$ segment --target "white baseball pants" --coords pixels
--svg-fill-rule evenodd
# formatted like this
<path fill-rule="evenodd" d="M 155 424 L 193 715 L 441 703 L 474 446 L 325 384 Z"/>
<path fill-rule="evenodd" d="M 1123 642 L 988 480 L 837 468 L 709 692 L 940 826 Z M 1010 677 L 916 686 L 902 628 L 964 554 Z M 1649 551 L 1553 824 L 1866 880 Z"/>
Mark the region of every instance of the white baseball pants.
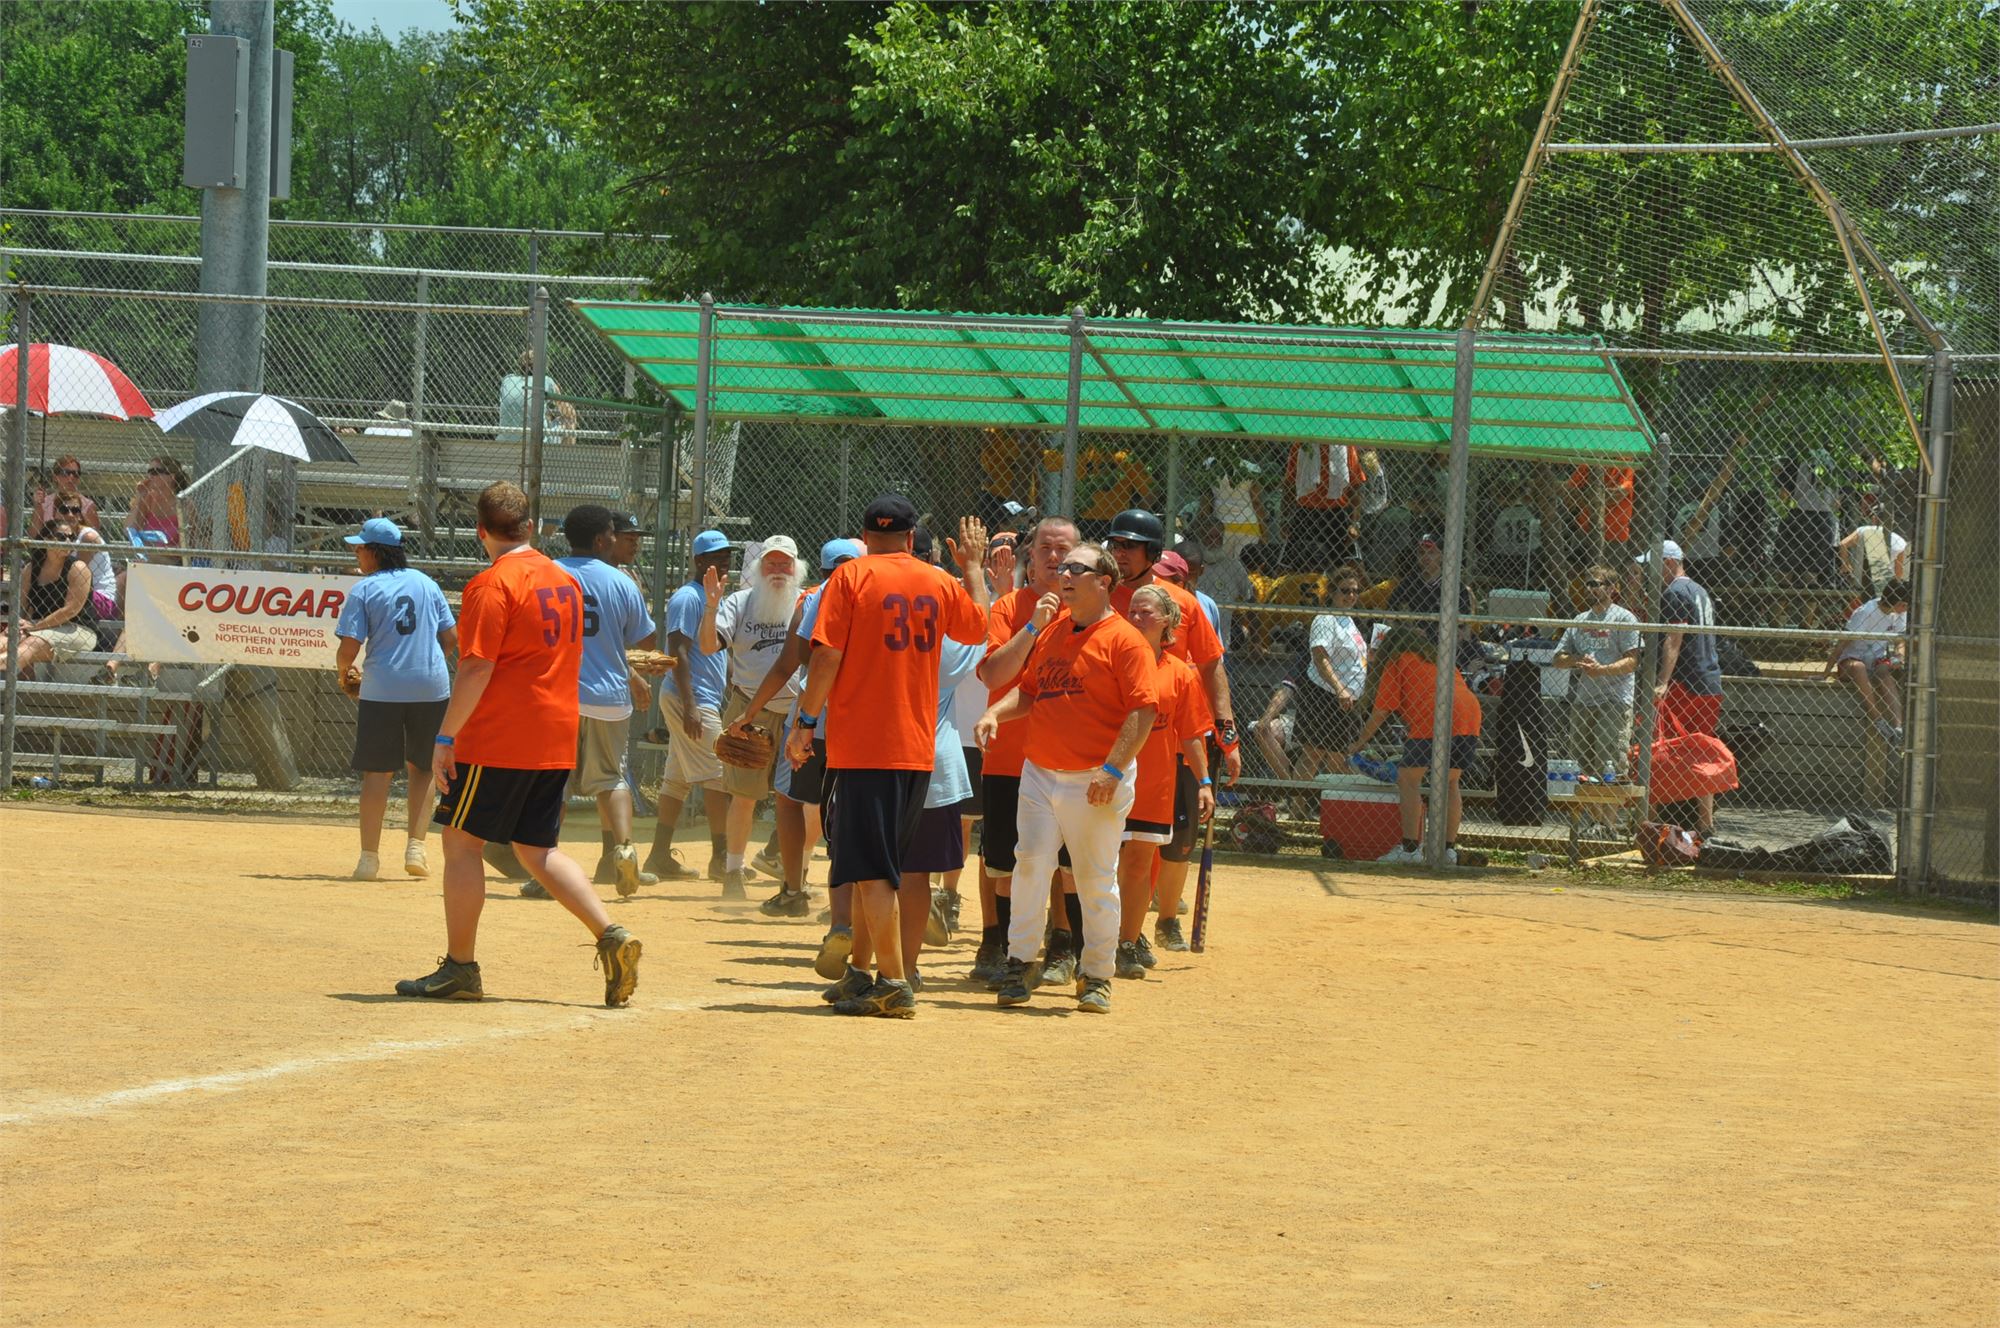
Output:
<path fill-rule="evenodd" d="M 1135 797 L 1135 772 L 1128 768 L 1107 805 L 1095 806 L 1087 801 L 1087 788 L 1098 771 L 1053 772 L 1026 761 L 1022 771 L 1017 816 L 1016 864 L 1012 879 L 1012 918 L 1007 942 L 1010 957 L 1031 961 L 1040 947 L 1048 911 L 1050 884 L 1062 848 L 1067 845 L 1083 914 L 1081 970 L 1085 976 L 1111 979 L 1120 922 L 1117 861 L 1125 821 Z"/>

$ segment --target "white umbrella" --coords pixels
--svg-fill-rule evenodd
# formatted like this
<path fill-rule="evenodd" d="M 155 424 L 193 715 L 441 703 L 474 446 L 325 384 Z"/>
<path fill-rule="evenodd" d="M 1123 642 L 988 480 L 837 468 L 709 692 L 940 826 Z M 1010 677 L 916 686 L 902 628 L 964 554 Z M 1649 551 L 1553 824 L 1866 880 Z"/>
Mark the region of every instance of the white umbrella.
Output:
<path fill-rule="evenodd" d="M 155 422 L 168 435 L 238 447 L 256 447 L 302 461 L 340 461 L 353 463 L 357 460 L 329 426 L 298 402 L 277 396 L 244 392 L 219 392 L 200 395 L 156 414 Z"/>

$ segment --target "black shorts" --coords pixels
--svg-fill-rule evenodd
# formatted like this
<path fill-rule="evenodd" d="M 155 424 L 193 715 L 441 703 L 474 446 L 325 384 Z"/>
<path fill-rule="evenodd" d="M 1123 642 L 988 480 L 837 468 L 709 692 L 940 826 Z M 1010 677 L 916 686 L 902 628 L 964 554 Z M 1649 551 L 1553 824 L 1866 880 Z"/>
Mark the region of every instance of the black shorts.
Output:
<path fill-rule="evenodd" d="M 448 704 L 448 699 L 418 702 L 360 701 L 350 767 L 360 773 L 400 772 L 406 764 L 427 770 L 433 761 L 433 746 Z"/>
<path fill-rule="evenodd" d="M 557 846 L 565 802 L 565 791 L 571 771 L 564 769 L 527 770 L 460 763 L 451 785 L 444 791 L 433 817 L 435 824 L 460 830 L 486 842 L 520 843 L 544 849 Z"/>
<path fill-rule="evenodd" d="M 965 859 L 964 842 L 959 805 L 923 809 L 916 832 L 903 861 L 902 869 L 906 872 L 945 873 L 962 869 Z"/>
<path fill-rule="evenodd" d="M 1178 758 L 1176 763 L 1172 837 L 1160 850 L 1161 860 L 1173 862 L 1186 862 L 1191 859 L 1198 837 L 1199 784 L 1191 768 Z"/>
<path fill-rule="evenodd" d="M 1014 869 L 1018 830 L 1018 806 L 1020 777 L 988 774 L 982 777 L 983 819 L 981 833 L 982 861 L 985 873 L 992 876 L 1011 876 Z"/>
<path fill-rule="evenodd" d="M 1299 743 L 1326 751 L 1342 751 L 1358 735 L 1364 716 L 1359 707 L 1352 710 L 1343 709 L 1332 693 L 1314 682 L 1306 681 L 1294 690 L 1294 704 L 1298 716 L 1294 732 Z"/>
<path fill-rule="evenodd" d="M 824 802 L 827 778 L 825 740 L 815 737 L 812 746 L 812 754 L 805 763 L 789 773 L 789 798 L 801 804 L 818 806 Z"/>
<path fill-rule="evenodd" d="M 983 814 L 982 784 L 983 780 L 983 750 L 975 746 L 966 746 L 962 750 L 971 791 L 968 801 L 959 805 L 960 816 L 971 819 L 979 819 Z"/>
<path fill-rule="evenodd" d="M 930 771 L 867 769 L 832 769 L 828 773 L 824 820 L 830 858 L 829 886 L 884 879 L 893 887 L 898 883 L 923 814 L 923 803 L 930 779 Z"/>

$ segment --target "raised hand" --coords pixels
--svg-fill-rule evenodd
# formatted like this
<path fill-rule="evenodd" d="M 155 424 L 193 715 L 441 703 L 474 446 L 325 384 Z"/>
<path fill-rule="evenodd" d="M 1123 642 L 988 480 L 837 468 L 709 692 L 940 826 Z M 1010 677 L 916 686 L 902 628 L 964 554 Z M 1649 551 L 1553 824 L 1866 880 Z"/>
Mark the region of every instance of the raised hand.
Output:
<path fill-rule="evenodd" d="M 946 543 L 955 564 L 963 571 L 979 568 L 984 565 L 988 543 L 988 535 L 983 522 L 975 516 L 963 516 L 959 524 L 959 535 L 957 541 L 947 538 Z"/>

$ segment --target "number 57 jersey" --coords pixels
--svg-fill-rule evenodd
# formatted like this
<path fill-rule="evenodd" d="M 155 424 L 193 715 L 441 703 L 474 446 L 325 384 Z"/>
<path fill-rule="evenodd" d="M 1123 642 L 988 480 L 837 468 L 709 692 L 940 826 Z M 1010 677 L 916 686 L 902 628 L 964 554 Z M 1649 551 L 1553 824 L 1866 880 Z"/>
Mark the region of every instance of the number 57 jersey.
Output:
<path fill-rule="evenodd" d="M 939 648 L 945 638 L 971 645 L 985 642 L 987 622 L 959 581 L 940 568 L 901 552 L 869 555 L 841 564 L 822 588 L 812 639 L 816 645 L 841 650 L 843 659 L 828 700 L 827 766 L 834 769 L 932 770 L 939 687 Z"/>
<path fill-rule="evenodd" d="M 458 763 L 531 770 L 572 768 L 575 762 L 578 722 L 578 688 L 584 606 L 582 588 L 572 575 L 532 547 L 524 546 L 504 555 L 468 583 L 462 596 L 459 623 L 460 659 L 485 659 L 495 664 L 492 677 L 473 713 L 456 736 L 455 753 Z"/>

